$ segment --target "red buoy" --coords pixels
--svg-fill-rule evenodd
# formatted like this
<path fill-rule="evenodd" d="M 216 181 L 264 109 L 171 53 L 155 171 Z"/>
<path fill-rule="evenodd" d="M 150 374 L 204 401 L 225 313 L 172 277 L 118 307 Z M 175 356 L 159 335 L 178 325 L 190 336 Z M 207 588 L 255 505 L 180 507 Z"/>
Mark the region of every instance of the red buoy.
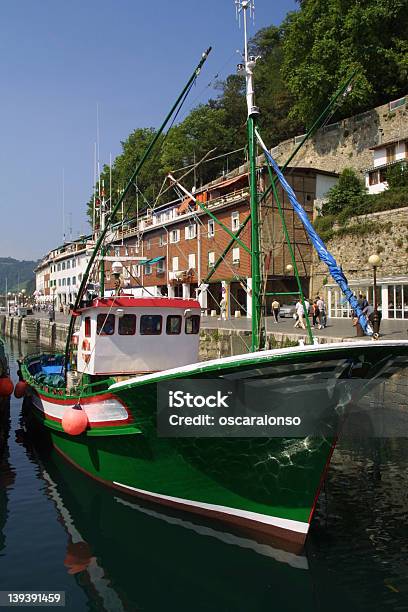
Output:
<path fill-rule="evenodd" d="M 4 377 L 0 378 L 0 397 L 8 397 L 13 393 L 14 387 L 12 380 L 8 377 Z"/>
<path fill-rule="evenodd" d="M 24 381 L 20 380 L 15 386 L 14 391 L 14 396 L 18 399 L 22 398 L 25 394 L 27 389 L 27 383 Z"/>
<path fill-rule="evenodd" d="M 64 431 L 65 432 L 71 435 L 78 435 L 84 432 L 87 427 L 88 423 L 88 418 L 85 411 L 78 404 L 72 407 L 67 407 L 64 411 L 61 424 Z"/>

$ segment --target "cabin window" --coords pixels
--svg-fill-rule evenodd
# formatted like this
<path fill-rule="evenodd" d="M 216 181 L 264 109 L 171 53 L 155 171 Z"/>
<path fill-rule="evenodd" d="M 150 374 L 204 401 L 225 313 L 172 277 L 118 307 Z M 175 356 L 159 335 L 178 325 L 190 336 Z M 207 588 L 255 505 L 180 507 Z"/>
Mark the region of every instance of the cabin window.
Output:
<path fill-rule="evenodd" d="M 91 337 L 91 318 L 89 317 L 85 317 L 85 329 L 84 333 L 87 338 Z"/>
<path fill-rule="evenodd" d="M 118 319 L 118 331 L 119 335 L 135 335 L 136 331 L 136 315 L 132 314 L 125 314 Z"/>
<path fill-rule="evenodd" d="M 186 317 L 185 328 L 185 333 L 188 334 L 197 334 L 199 333 L 200 325 L 200 316 L 198 315 L 193 315 L 187 318 Z"/>
<path fill-rule="evenodd" d="M 111 314 L 105 315 L 107 314 L 99 314 L 97 317 L 97 335 L 113 335 L 115 327 L 115 315 Z"/>
<path fill-rule="evenodd" d="M 177 335 L 181 333 L 182 321 L 182 317 L 179 315 L 169 315 L 168 317 L 167 315 L 166 329 L 166 333 L 169 335 Z"/>
<path fill-rule="evenodd" d="M 162 315 L 142 315 L 140 323 L 140 335 L 160 335 L 162 330 Z"/>

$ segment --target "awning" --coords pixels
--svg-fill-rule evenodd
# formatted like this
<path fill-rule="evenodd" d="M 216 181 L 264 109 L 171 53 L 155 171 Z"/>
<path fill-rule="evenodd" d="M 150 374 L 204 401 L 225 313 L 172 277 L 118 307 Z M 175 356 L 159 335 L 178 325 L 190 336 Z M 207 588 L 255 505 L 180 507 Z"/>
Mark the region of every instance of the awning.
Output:
<path fill-rule="evenodd" d="M 242 180 L 246 178 L 248 178 L 248 173 L 243 173 L 245 174 L 242 174 L 222 182 L 217 184 L 211 185 L 208 189 L 208 191 L 212 191 L 213 189 L 217 189 L 226 187 Z"/>
<path fill-rule="evenodd" d="M 159 256 L 152 259 L 142 262 L 141 261 L 141 265 L 149 265 L 154 264 L 160 261 L 165 259 L 165 256 Z"/>
<path fill-rule="evenodd" d="M 186 198 L 180 205 L 178 209 L 178 213 L 180 214 L 186 212 L 188 209 L 190 205 L 194 206 L 194 203 L 192 199 L 190 198 Z"/>

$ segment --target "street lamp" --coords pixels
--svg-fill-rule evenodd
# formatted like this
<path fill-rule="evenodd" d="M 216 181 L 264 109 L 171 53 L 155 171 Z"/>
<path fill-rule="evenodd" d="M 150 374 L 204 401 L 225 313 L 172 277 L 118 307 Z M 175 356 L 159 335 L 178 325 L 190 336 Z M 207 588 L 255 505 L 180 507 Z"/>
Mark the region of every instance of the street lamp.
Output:
<path fill-rule="evenodd" d="M 289 276 L 292 273 L 293 269 L 293 265 L 291 264 L 287 264 L 286 267 L 286 271 Z"/>
<path fill-rule="evenodd" d="M 372 254 L 368 259 L 368 263 L 372 266 L 373 270 L 373 293 L 374 291 L 373 300 L 373 305 L 374 309 L 373 316 L 373 327 L 374 337 L 377 338 L 379 337 L 380 321 L 380 316 L 378 311 L 377 296 L 377 269 L 381 264 L 381 258 L 376 254 Z"/>

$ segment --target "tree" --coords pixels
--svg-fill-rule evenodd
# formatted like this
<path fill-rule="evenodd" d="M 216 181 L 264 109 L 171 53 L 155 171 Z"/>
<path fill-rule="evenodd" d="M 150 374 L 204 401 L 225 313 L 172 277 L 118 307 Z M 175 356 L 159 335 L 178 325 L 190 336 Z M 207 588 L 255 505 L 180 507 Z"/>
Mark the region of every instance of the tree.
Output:
<path fill-rule="evenodd" d="M 389 189 L 395 189 L 408 188 L 408 166 L 406 162 L 400 162 L 388 168 L 386 175 L 386 179 L 389 187 Z"/>
<path fill-rule="evenodd" d="M 307 0 L 302 2 L 299 11 L 290 13 L 283 25 L 284 38 L 283 43 L 284 53 L 283 70 L 286 75 L 288 87 L 296 100 L 290 114 L 309 124 L 327 102 L 342 80 L 356 69 L 357 74 L 351 91 L 341 106 L 339 117 L 351 115 L 383 103 L 390 99 L 406 93 L 408 66 L 408 0 Z"/>
<path fill-rule="evenodd" d="M 259 57 L 254 73 L 256 96 L 256 103 L 260 108 L 261 112 L 260 119 L 260 127 L 265 141 L 271 147 L 301 131 L 303 127 L 301 122 L 297 119 L 289 116 L 289 112 L 294 102 L 294 98 L 288 89 L 281 69 L 283 61 L 283 31 L 281 27 L 270 26 L 259 31 L 250 42 L 250 52 L 254 55 Z"/>
<path fill-rule="evenodd" d="M 352 168 L 345 168 L 340 175 L 338 183 L 329 190 L 327 201 L 324 206 L 324 213 L 328 215 L 332 215 L 336 216 L 344 212 L 352 214 L 353 210 L 356 215 L 360 205 L 366 193 L 365 188 L 356 173 Z"/>

